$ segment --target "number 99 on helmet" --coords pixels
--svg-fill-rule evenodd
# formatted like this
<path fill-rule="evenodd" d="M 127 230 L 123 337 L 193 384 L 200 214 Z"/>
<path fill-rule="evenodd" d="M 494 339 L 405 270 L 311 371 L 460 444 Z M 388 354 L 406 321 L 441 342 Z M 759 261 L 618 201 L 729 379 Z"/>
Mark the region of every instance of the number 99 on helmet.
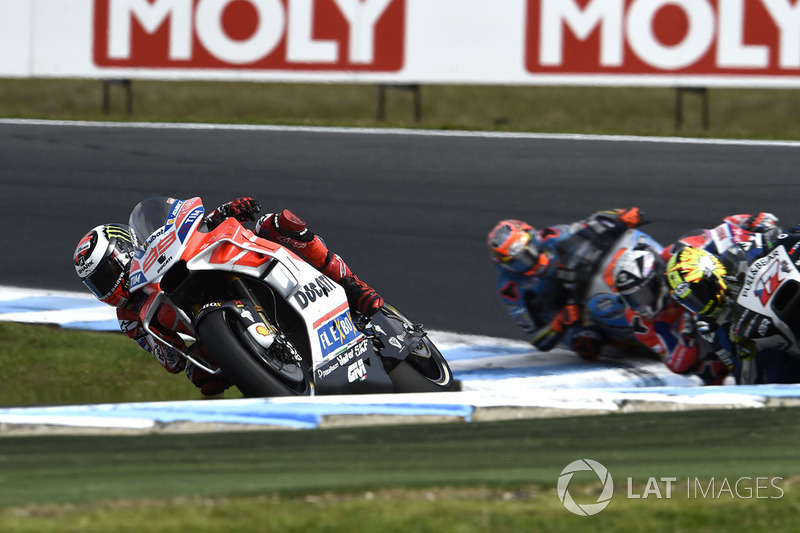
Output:
<path fill-rule="evenodd" d="M 130 228 L 122 224 L 105 224 L 93 228 L 79 242 L 74 254 L 74 264 L 77 275 L 98 300 L 115 307 L 120 307 L 126 304 L 129 297 L 129 269 L 134 249 Z"/>
<path fill-rule="evenodd" d="M 727 286 L 725 279 L 727 273 L 725 268 L 716 256 L 702 249 L 691 247 L 685 247 L 673 254 L 666 265 L 666 276 L 672 297 L 688 310 L 703 318 L 712 318 L 719 314 L 725 306 Z"/>

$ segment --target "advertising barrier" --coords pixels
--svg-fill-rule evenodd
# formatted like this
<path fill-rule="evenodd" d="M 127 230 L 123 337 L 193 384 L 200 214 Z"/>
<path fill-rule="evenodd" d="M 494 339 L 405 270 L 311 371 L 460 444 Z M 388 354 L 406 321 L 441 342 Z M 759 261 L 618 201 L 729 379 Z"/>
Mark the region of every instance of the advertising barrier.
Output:
<path fill-rule="evenodd" d="M 774 87 L 800 87 L 800 2 L 793 0 L 6 0 L 0 1 L 0 76 L 264 81 L 459 84 Z"/>

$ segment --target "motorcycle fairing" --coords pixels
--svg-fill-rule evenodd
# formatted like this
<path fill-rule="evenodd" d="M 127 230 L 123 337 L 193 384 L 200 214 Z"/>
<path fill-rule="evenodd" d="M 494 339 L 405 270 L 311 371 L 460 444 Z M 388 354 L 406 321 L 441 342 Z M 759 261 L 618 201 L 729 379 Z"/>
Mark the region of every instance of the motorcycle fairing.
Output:
<path fill-rule="evenodd" d="M 198 231 L 202 218 L 202 203 L 198 197 L 185 201 L 164 198 L 146 201 L 153 212 L 147 217 L 145 213 L 137 218 L 137 209 L 131 214 L 131 220 L 152 232 L 146 237 L 138 231 L 140 245 L 131 267 L 131 291 L 146 289 L 160 292 L 159 284 L 170 267 L 180 261 L 185 262 L 187 271 L 225 271 L 263 281 L 284 298 L 303 320 L 310 343 L 312 370 L 327 364 L 329 360 L 350 350 L 364 338 L 353 325 L 345 290 L 285 247 L 259 237 L 232 218 L 227 219 L 209 233 Z M 159 227 L 152 219 L 158 215 L 160 209 L 165 217 Z M 168 297 L 158 299 L 159 304 L 172 305 Z"/>
<path fill-rule="evenodd" d="M 752 249 L 759 250 L 763 247 L 763 235 L 760 233 L 749 231 L 727 222 L 725 222 L 709 230 L 705 230 L 707 237 L 714 242 L 717 250 L 727 250 L 736 245 L 741 246 L 746 252 Z"/>
<path fill-rule="evenodd" d="M 777 328 L 781 335 L 787 339 L 787 345 L 796 346 L 795 337 L 789 325 L 782 319 L 785 303 L 778 300 L 785 299 L 792 288 L 796 294 L 796 289 L 800 282 L 800 274 L 794 266 L 784 246 L 779 246 L 765 256 L 753 262 L 746 273 L 743 286 L 737 298 L 737 303 L 746 309 L 763 316 L 759 325 L 764 332 L 755 331 L 749 332 L 748 336 L 764 336 L 756 333 L 766 333 L 766 328 L 773 325 Z"/>
<path fill-rule="evenodd" d="M 770 312 L 770 305 L 779 287 L 785 280 L 791 278 L 800 281 L 800 275 L 791 265 L 791 261 L 784 247 L 780 246 L 774 250 L 751 264 L 745 277 L 744 283 L 737 301 L 749 309 L 766 314 Z"/>
<path fill-rule="evenodd" d="M 376 353 L 372 344 L 368 338 L 361 335 L 357 341 L 337 355 L 327 359 L 313 370 L 317 393 L 326 395 L 340 394 L 388 393 L 394 391 L 394 386 Z"/>
<path fill-rule="evenodd" d="M 363 336 L 356 328 L 352 320 L 348 304 L 344 303 L 320 319 L 313 323 L 313 327 L 315 331 L 323 359 L 336 355 L 343 351 L 348 347 L 354 344 L 356 340 Z"/>
<path fill-rule="evenodd" d="M 134 257 L 131 263 L 130 282 L 130 290 L 134 291 L 150 283 L 156 282 L 169 268 L 174 260 L 183 253 L 188 235 L 197 228 L 203 219 L 204 210 L 200 198 L 195 197 L 186 201 L 163 197 L 163 211 L 169 209 L 162 226 L 158 227 L 150 218 L 158 216 L 158 209 L 147 210 L 157 203 L 150 199 L 139 204 L 131 214 L 130 223 L 136 238 Z M 147 235 L 142 234 L 149 231 Z"/>
<path fill-rule="evenodd" d="M 598 326 L 614 337 L 633 341 L 635 338 L 625 317 L 626 304 L 615 290 L 612 273 L 615 263 L 624 252 L 634 248 L 638 245 L 649 247 L 660 253 L 664 248 L 658 242 L 649 235 L 637 229 L 627 229 L 606 253 L 593 276 L 586 294 L 584 307 L 591 323 Z"/>

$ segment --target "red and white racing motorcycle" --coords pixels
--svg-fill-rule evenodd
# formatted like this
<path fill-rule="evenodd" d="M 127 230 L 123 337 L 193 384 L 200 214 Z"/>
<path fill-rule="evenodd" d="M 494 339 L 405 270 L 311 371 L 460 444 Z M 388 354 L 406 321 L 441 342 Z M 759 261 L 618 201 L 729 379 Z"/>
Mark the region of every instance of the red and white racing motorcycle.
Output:
<path fill-rule="evenodd" d="M 157 197 L 142 201 L 132 211 L 129 222 L 137 242 L 130 275 L 130 291 L 144 291 L 149 296 L 139 315 L 144 328 L 157 340 L 179 351 L 187 360 L 213 374 L 222 373 L 247 397 L 328 394 L 449 391 L 458 388 L 448 364 L 423 330 L 387 304 L 369 320 L 351 311 L 343 288 L 283 246 L 259 237 L 230 217 L 209 233 L 203 221 L 204 210 L 200 197 L 187 200 Z M 167 305 L 180 320 L 180 343 L 158 323 L 159 308 Z"/>

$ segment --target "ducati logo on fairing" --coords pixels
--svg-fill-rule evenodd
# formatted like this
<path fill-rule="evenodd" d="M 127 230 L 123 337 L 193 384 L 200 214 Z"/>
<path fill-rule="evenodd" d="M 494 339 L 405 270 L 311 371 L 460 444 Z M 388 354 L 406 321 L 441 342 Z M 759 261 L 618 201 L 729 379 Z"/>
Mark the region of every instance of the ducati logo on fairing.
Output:
<path fill-rule="evenodd" d="M 334 283 L 325 275 L 318 276 L 314 282 L 302 286 L 294 296 L 297 303 L 300 305 L 301 309 L 304 309 L 317 300 L 327 296 L 335 287 Z"/>

